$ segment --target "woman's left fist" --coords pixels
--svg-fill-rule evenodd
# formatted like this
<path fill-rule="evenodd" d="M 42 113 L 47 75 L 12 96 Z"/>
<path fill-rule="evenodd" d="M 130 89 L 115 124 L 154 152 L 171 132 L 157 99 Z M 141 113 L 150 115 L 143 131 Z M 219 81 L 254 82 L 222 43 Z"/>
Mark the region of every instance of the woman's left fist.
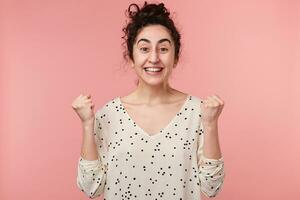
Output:
<path fill-rule="evenodd" d="M 202 100 L 204 101 L 200 104 L 201 112 L 201 121 L 204 123 L 216 123 L 220 114 L 221 114 L 222 110 L 224 106 L 224 101 L 220 99 L 221 98 L 216 95 L 211 95 L 213 96 L 209 96 L 205 99 Z"/>

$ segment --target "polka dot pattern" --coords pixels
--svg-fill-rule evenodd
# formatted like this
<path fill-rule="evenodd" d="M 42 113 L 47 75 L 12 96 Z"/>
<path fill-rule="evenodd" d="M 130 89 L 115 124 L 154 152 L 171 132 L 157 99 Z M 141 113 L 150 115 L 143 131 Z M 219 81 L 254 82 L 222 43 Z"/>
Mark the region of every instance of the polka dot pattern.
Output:
<path fill-rule="evenodd" d="M 189 95 L 181 108 L 165 128 L 155 135 L 149 135 L 131 119 L 121 102 L 120 97 L 116 97 L 107 102 L 102 108 L 97 111 L 95 115 L 94 132 L 95 139 L 99 156 L 97 160 L 85 160 L 80 155 L 78 163 L 77 184 L 78 188 L 90 198 L 94 198 L 104 194 L 104 200 L 125 199 L 139 199 L 164 200 L 176 199 L 180 200 L 195 199 L 201 199 L 200 193 L 202 192 L 208 197 L 212 197 L 216 196 L 222 187 L 225 175 L 223 157 L 219 159 L 214 159 L 206 158 L 203 154 L 203 138 L 205 134 L 202 127 L 200 106 L 201 100 L 195 96 Z"/>

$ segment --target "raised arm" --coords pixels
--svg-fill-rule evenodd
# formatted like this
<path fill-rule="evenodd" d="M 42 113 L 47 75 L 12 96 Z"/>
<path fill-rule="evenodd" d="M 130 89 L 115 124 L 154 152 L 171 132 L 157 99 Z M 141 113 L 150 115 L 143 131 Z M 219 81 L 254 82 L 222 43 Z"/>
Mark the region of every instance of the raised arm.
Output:
<path fill-rule="evenodd" d="M 224 106 L 224 101 L 220 99 L 217 95 L 212 95 L 202 101 L 200 105 L 201 115 L 199 127 L 199 144 L 197 154 L 198 152 L 198 160 L 199 174 L 201 186 L 201 191 L 208 197 L 215 197 L 218 193 L 223 185 L 225 174 L 224 165 L 224 161 L 222 156 L 220 147 L 219 143 L 218 130 L 218 118 Z"/>
<path fill-rule="evenodd" d="M 94 106 L 91 99 L 91 95 L 86 96 L 80 95 L 72 102 L 72 107 L 78 115 L 82 121 L 83 135 L 81 150 L 81 153 L 78 161 L 77 180 L 77 185 L 79 189 L 92 199 L 98 196 L 103 192 L 104 186 L 106 179 L 106 167 L 102 161 L 101 156 L 105 157 L 104 156 L 105 152 L 101 151 L 100 148 L 102 144 L 103 135 L 101 129 L 101 125 L 100 121 L 98 117 L 98 113 L 94 114 L 93 110 Z"/>
<path fill-rule="evenodd" d="M 103 156 L 104 152 L 97 152 L 97 148 L 100 148 L 101 142 L 100 137 L 102 137 L 101 129 L 101 125 L 96 114 L 95 120 L 93 124 L 93 128 L 89 127 L 84 128 L 83 134 L 83 138 L 82 151 L 78 162 L 77 185 L 81 191 L 85 193 L 90 198 L 94 198 L 101 195 L 103 193 L 106 180 L 106 174 L 107 168 L 102 161 L 101 156 Z"/>

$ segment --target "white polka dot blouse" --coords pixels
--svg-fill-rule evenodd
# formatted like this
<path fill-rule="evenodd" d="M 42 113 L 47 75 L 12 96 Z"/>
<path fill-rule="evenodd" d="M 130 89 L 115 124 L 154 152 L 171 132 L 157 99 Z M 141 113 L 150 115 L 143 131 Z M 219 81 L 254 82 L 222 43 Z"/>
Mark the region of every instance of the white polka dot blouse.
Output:
<path fill-rule="evenodd" d="M 188 95 L 183 105 L 166 127 L 163 128 L 159 133 L 152 135 L 147 134 L 129 115 L 122 103 L 119 96 L 110 100 L 97 111 L 95 115 L 94 132 L 95 140 L 99 156 L 97 160 L 86 160 L 79 156 L 77 178 L 77 187 L 90 198 L 95 198 L 103 194 L 105 200 L 172 200 L 197 200 L 201 199 L 201 192 L 208 197 L 213 197 L 217 195 L 223 185 L 225 174 L 223 156 L 219 159 L 214 159 L 208 158 L 203 155 L 203 145 L 205 134 L 201 121 L 201 113 L 200 104 L 202 100 L 196 96 Z"/>

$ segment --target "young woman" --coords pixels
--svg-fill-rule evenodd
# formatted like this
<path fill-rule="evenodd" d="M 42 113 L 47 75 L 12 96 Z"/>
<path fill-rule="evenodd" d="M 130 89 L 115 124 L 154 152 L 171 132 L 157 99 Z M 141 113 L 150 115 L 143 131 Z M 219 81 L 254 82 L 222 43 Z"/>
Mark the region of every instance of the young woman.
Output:
<path fill-rule="evenodd" d="M 72 106 L 82 121 L 84 133 L 81 153 L 78 164 L 77 186 L 92 199 L 104 193 L 105 200 L 130 199 L 164 199 L 168 200 L 173 199 L 183 200 L 200 199 L 201 190 L 207 197 L 214 197 L 220 191 L 225 177 L 224 168 L 224 163 L 219 144 L 217 121 L 225 103 L 217 95 L 213 95 L 203 100 L 195 96 L 180 91 L 170 86 L 168 80 L 179 60 L 180 44 L 180 35 L 163 3 L 157 4 L 149 4 L 145 3 L 141 9 L 135 4 L 131 4 L 127 10 L 131 20 L 124 29 L 126 46 L 125 56 L 136 73 L 138 78 L 138 83 L 136 89 L 126 96 L 117 96 L 109 101 L 94 114 L 93 110 L 94 106 L 91 99 L 91 95 L 81 95 L 74 100 Z"/>

